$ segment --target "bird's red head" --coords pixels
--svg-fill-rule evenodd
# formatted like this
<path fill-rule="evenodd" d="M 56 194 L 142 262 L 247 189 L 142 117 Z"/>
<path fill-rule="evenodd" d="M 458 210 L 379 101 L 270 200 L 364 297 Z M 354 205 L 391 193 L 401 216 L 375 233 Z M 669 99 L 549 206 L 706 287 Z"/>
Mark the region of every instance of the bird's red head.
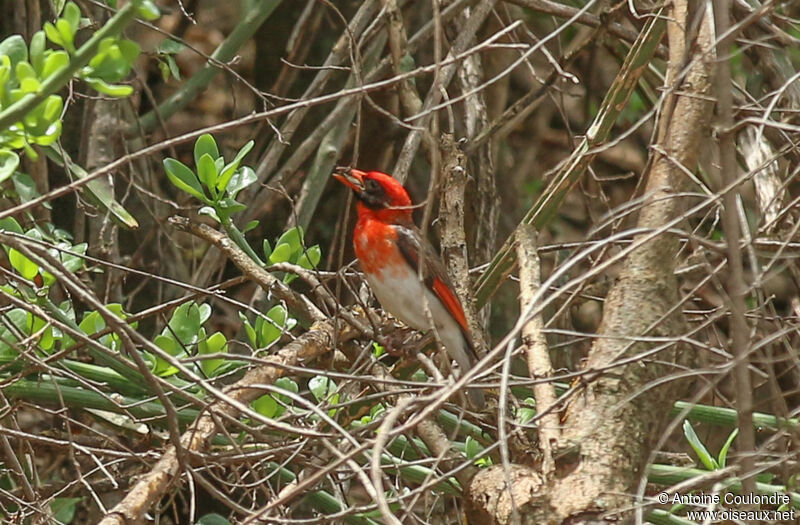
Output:
<path fill-rule="evenodd" d="M 353 190 L 358 199 L 357 210 L 360 218 L 372 218 L 391 224 L 408 224 L 413 222 L 412 215 L 412 202 L 407 192 L 401 183 L 388 174 L 376 171 L 365 172 L 354 168 L 339 167 L 334 170 L 333 177 Z"/>

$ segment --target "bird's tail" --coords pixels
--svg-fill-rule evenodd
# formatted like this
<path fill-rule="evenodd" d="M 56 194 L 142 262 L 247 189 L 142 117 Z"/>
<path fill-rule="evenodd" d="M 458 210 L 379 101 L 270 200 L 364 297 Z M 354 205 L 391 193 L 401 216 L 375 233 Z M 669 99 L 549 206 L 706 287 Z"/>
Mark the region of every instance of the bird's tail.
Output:
<path fill-rule="evenodd" d="M 460 368 L 462 373 L 466 373 L 475 365 L 478 360 L 478 356 L 473 343 L 468 336 L 462 333 L 463 344 L 459 353 L 454 357 Z M 467 398 L 474 409 L 481 410 L 485 408 L 486 401 L 484 393 L 481 388 L 467 388 Z"/>

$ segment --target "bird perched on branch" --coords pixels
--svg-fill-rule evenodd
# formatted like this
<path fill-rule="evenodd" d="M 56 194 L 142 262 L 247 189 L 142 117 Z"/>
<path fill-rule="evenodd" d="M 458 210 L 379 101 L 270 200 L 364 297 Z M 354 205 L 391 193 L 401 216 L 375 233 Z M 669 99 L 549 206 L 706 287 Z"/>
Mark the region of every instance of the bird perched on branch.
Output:
<path fill-rule="evenodd" d="M 384 309 L 412 328 L 425 332 L 434 326 L 440 340 L 451 358 L 455 360 L 462 373 L 470 369 L 478 359 L 469 331 L 463 309 L 446 274 L 443 264 L 433 248 L 413 223 L 411 199 L 403 186 L 390 175 L 375 171 L 366 172 L 350 168 L 337 168 L 332 176 L 353 190 L 358 200 L 357 207 L 358 218 L 353 235 L 355 252 L 369 285 Z M 467 392 L 471 405 L 481 409 L 485 402 L 483 391 L 471 387 Z"/>

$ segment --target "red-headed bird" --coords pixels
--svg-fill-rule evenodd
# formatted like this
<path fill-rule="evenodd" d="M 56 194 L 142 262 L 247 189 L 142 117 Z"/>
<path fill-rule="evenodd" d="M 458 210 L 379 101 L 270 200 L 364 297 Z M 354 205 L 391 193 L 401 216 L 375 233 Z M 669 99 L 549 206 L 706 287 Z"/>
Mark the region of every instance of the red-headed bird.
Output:
<path fill-rule="evenodd" d="M 440 340 L 451 358 L 456 361 L 462 373 L 470 369 L 478 359 L 470 335 L 463 309 L 446 274 L 443 264 L 433 248 L 413 223 L 411 199 L 402 184 L 388 174 L 375 171 L 366 172 L 350 168 L 337 168 L 332 176 L 353 190 L 358 200 L 357 207 L 358 220 L 354 229 L 353 240 L 355 252 L 369 285 L 384 309 L 412 328 L 422 331 L 430 330 L 431 324 L 424 306 L 426 301 Z M 468 392 L 469 401 L 477 408 L 482 408 L 485 402 L 483 392 L 472 387 Z M 423 266 L 420 280 L 420 262 L 421 258 Z"/>

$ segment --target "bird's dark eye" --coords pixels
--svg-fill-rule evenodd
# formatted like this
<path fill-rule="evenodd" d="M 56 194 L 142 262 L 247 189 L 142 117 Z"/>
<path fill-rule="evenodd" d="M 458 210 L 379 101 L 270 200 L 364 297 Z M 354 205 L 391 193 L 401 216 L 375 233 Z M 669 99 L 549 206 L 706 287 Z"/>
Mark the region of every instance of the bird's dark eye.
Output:
<path fill-rule="evenodd" d="M 364 190 L 360 193 L 359 197 L 362 202 L 370 208 L 375 209 L 380 209 L 386 207 L 386 194 L 382 185 L 377 181 L 373 179 L 366 179 L 364 182 Z"/>

